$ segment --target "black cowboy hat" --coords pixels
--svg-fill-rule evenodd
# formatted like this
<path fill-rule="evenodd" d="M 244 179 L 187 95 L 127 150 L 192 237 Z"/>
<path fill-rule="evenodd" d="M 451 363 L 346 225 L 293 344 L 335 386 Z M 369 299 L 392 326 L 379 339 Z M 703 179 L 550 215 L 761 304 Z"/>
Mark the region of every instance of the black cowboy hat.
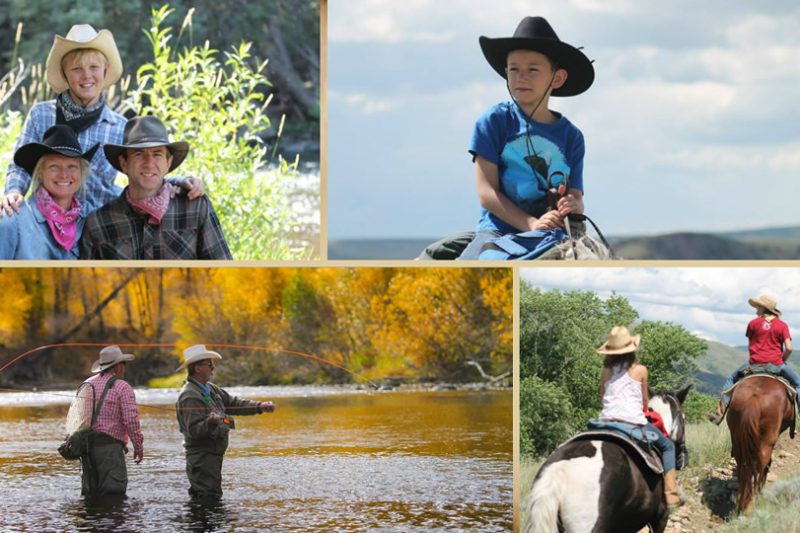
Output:
<path fill-rule="evenodd" d="M 183 141 L 169 142 L 167 129 L 161 120 L 154 116 L 138 116 L 129 120 L 125 126 L 122 145 L 108 144 L 104 145 L 104 152 L 109 162 L 113 167 L 122 172 L 119 162 L 119 156 L 128 149 L 145 148 L 152 148 L 166 145 L 172 156 L 172 163 L 167 172 L 171 172 L 181 164 L 189 152 L 189 144 Z"/>
<path fill-rule="evenodd" d="M 53 154 L 61 155 L 72 158 L 82 158 L 90 162 L 100 144 L 96 144 L 86 152 L 81 152 L 81 147 L 76 134 L 72 127 L 63 124 L 50 127 L 45 133 L 41 143 L 30 143 L 22 146 L 14 153 L 14 163 L 26 170 L 32 176 L 39 159 L 43 156 Z"/>
<path fill-rule="evenodd" d="M 516 50 L 530 50 L 543 53 L 556 63 L 558 68 L 564 68 L 568 73 L 567 80 L 561 87 L 553 90 L 551 94 L 555 96 L 574 96 L 587 90 L 592 84 L 594 80 L 594 70 L 591 61 L 578 49 L 560 40 L 548 22 L 542 17 L 528 17 L 524 18 L 519 24 L 512 37 L 504 38 L 491 38 L 481 35 L 479 42 L 484 55 L 491 66 L 501 77 L 506 78 L 507 53 Z"/>

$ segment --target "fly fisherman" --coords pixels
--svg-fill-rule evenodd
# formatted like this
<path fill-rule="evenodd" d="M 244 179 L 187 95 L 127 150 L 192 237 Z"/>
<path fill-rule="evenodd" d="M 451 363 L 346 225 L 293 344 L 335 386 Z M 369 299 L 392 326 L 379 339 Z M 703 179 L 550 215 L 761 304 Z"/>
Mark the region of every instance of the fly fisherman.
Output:
<path fill-rule="evenodd" d="M 83 382 L 94 390 L 94 408 L 96 412 L 96 419 L 92 426 L 93 432 L 89 440 L 89 455 L 81 458 L 82 470 L 82 495 L 124 495 L 127 487 L 127 470 L 124 456 L 127 451 L 127 442 L 129 437 L 134 447 L 133 459 L 136 464 L 140 463 L 143 457 L 143 435 L 140 428 L 139 416 L 134 393 L 132 388 L 124 379 L 127 362 L 134 359 L 133 354 L 126 354 L 117 346 L 107 346 L 100 351 L 100 357 L 93 365 L 91 370 L 95 375 Z"/>
<path fill-rule="evenodd" d="M 184 445 L 186 457 L 186 470 L 190 485 L 189 492 L 190 496 L 200 498 L 222 498 L 221 473 L 223 457 L 228 445 L 228 432 L 235 427 L 232 415 L 252 415 L 274 411 L 275 407 L 272 402 L 260 402 L 237 398 L 211 382 L 216 360 L 222 360 L 221 354 L 206 349 L 205 345 L 194 345 L 183 351 L 184 362 L 177 370 L 187 368 L 187 379 L 177 401 L 177 417 L 181 433 L 184 437 Z"/>

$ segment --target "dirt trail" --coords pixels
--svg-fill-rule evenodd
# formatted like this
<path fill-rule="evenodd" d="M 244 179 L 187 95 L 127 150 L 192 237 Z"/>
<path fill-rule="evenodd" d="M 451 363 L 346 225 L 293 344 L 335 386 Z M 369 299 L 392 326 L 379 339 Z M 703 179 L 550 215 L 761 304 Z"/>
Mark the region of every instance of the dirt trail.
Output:
<path fill-rule="evenodd" d="M 699 473 L 696 469 L 689 476 L 679 474 L 680 487 L 688 501 L 681 507 L 672 513 L 665 533 L 693 533 L 712 532 L 721 525 L 728 523 L 735 515 L 735 498 L 738 482 L 734 479 L 735 463 L 731 458 L 729 466 L 720 468 L 709 466 Z M 786 431 L 780 438 L 773 453 L 772 463 L 766 489 L 775 481 L 796 474 L 800 468 L 800 431 L 792 441 Z"/>

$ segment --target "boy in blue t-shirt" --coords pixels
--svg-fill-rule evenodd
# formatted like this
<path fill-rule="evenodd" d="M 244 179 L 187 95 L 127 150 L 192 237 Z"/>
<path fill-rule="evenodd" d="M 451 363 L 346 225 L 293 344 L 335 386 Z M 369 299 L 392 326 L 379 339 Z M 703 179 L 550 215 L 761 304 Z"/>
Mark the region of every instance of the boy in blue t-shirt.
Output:
<path fill-rule="evenodd" d="M 512 101 L 495 105 L 480 117 L 476 123 L 469 149 L 474 161 L 479 199 L 482 207 L 475 238 L 457 259 L 477 259 L 486 243 L 495 237 L 534 230 L 553 230 L 564 227 L 566 216 L 571 213 L 583 214 L 583 170 L 584 142 L 582 132 L 562 115 L 547 108 L 550 96 L 573 96 L 588 90 L 594 79 L 594 71 L 591 61 L 578 49 L 559 40 L 549 23 L 543 17 L 525 17 L 511 38 L 480 37 L 479 42 L 484 55 L 493 69 L 505 79 Z M 552 195 L 548 204 L 548 192 L 551 188 L 558 192 L 557 201 Z"/>

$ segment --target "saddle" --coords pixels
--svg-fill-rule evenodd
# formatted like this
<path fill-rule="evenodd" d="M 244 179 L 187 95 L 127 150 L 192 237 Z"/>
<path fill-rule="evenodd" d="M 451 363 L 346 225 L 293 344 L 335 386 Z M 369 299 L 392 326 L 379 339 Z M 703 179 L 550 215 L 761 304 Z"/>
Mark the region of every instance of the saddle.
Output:
<path fill-rule="evenodd" d="M 615 443 L 623 448 L 629 456 L 637 460 L 643 465 L 655 474 L 662 476 L 664 472 L 661 458 L 655 447 L 640 441 L 635 440 L 618 429 L 611 429 L 609 425 L 609 429 L 592 429 L 581 433 L 573 437 L 564 443 L 565 444 L 576 441 L 597 440 Z"/>
<path fill-rule="evenodd" d="M 784 378 L 780 376 L 780 370 L 778 366 L 770 364 L 764 365 L 751 365 L 738 373 L 743 377 L 729 388 L 721 392 L 731 398 L 737 386 L 748 379 L 755 377 L 768 377 L 776 380 L 783 384 L 786 390 L 788 398 L 793 406 L 797 406 L 797 392 L 793 385 Z M 797 409 L 795 407 L 791 424 L 789 428 L 789 435 L 792 440 L 795 435 L 795 430 L 797 414 Z M 725 418 L 729 408 L 729 404 L 727 404 L 720 420 Z"/>

